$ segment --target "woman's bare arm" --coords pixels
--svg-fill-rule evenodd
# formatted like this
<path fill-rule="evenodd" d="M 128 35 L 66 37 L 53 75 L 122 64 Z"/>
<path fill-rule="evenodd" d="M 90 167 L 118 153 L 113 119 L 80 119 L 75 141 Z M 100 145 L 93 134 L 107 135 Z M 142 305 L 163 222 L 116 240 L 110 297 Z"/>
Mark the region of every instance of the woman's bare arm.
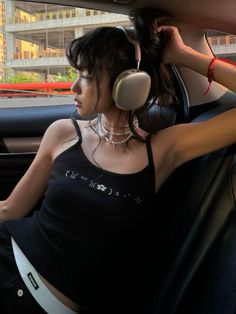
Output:
<path fill-rule="evenodd" d="M 52 124 L 47 130 L 44 135 L 40 146 L 36 156 L 31 165 L 25 174 L 16 186 L 10 195 L 6 200 L 0 201 L 0 222 L 2 222 L 11 219 L 20 218 L 25 216 L 31 211 L 38 201 L 42 196 L 45 190 L 47 183 L 49 173 L 52 165 L 53 159 L 53 155 L 60 139 L 59 139 L 62 127 L 59 126 L 64 122 L 58 121 Z"/>
<path fill-rule="evenodd" d="M 157 148 L 153 148 L 157 151 L 158 146 L 160 147 L 160 141 L 166 147 L 165 152 L 165 156 L 171 156 L 171 172 L 180 165 L 195 158 L 228 146 L 236 143 L 236 109 L 231 109 L 206 121 L 197 123 L 189 123 L 176 125 L 163 130 L 156 135 L 155 144 L 153 145 Z"/>
<path fill-rule="evenodd" d="M 187 67 L 192 70 L 201 74 L 207 77 L 208 71 L 208 67 L 213 57 L 208 55 L 197 51 L 193 49 L 189 46 L 185 45 L 181 37 L 177 28 L 173 26 L 161 26 L 156 28 L 158 32 L 167 32 L 169 35 L 169 39 L 164 50 L 163 57 L 163 63 L 171 63 Z M 213 76 L 214 80 L 228 88 L 236 93 L 236 66 L 225 62 L 219 59 L 217 59 L 213 66 Z"/>

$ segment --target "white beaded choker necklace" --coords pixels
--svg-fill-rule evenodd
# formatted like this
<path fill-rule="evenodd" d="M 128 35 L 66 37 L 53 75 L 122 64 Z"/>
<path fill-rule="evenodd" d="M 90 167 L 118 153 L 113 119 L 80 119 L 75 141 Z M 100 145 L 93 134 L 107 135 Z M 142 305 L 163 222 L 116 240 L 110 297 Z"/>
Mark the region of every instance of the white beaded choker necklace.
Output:
<path fill-rule="evenodd" d="M 98 131 L 100 135 L 101 136 L 102 136 L 105 141 L 114 145 L 120 145 L 125 143 L 133 136 L 133 132 L 128 128 L 128 125 L 126 125 L 122 127 L 116 127 L 114 128 L 122 129 L 129 129 L 128 130 L 122 132 L 114 132 L 107 129 L 104 122 L 101 118 L 97 118 L 96 121 L 96 123 L 98 127 Z M 113 140 L 114 135 L 118 137 L 126 135 L 127 135 L 125 138 L 119 141 L 117 141 Z M 134 130 L 138 128 L 139 127 L 138 120 L 136 119 L 133 124 L 133 126 Z"/>

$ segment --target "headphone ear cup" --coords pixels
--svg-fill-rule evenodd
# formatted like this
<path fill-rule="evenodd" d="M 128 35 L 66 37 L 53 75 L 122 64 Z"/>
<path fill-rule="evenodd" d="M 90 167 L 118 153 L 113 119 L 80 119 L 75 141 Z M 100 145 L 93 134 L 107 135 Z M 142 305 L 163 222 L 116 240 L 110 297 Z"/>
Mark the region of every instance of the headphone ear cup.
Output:
<path fill-rule="evenodd" d="M 120 73 L 116 79 L 113 88 L 112 95 L 117 107 L 120 109 L 127 111 L 135 110 L 143 106 L 148 98 L 151 86 L 151 78 L 147 73 L 143 71 L 139 71 L 135 69 L 130 69 Z"/>

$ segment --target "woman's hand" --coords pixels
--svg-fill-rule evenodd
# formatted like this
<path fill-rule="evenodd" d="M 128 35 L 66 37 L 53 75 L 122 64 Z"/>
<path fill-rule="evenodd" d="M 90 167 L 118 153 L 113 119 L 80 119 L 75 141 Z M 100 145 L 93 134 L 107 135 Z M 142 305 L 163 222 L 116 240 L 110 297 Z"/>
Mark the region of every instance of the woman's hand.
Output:
<path fill-rule="evenodd" d="M 185 45 L 179 32 L 177 27 L 173 26 L 156 26 L 156 29 L 154 23 L 154 29 L 159 33 L 160 33 L 164 32 L 165 34 L 169 38 L 167 41 L 165 49 L 164 47 L 163 56 L 163 60 L 162 58 L 163 63 L 170 63 L 178 65 L 184 65 L 184 57 L 187 52 L 191 49 L 189 46 Z"/>
<path fill-rule="evenodd" d="M 163 59 L 162 59 L 164 63 L 172 63 L 172 64 L 184 66 L 207 77 L 208 77 L 209 73 L 209 67 L 212 60 L 212 56 L 207 55 L 195 50 L 189 46 L 185 45 L 178 30 L 175 26 L 156 26 L 156 29 L 154 23 L 154 31 L 159 32 L 165 32 L 169 38 L 163 51 Z M 232 91 L 236 92 L 236 64 L 229 64 L 232 62 L 225 62 L 217 58 L 214 63 L 213 67 L 211 71 L 213 71 L 212 79 L 223 85 Z"/>

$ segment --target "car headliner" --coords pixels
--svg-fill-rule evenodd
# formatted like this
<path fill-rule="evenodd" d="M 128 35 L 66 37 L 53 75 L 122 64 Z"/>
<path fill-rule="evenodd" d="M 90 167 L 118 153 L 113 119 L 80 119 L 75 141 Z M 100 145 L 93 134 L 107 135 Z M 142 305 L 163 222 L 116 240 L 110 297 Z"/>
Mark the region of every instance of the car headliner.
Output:
<path fill-rule="evenodd" d="M 193 24 L 202 28 L 213 29 L 230 33 L 236 33 L 236 0 L 86 0 L 67 0 L 66 2 L 63 0 L 25 0 L 27 1 L 57 4 L 94 9 L 107 11 L 124 14 L 128 14 L 132 9 L 147 6 L 161 9 L 170 13 L 175 17 L 177 21 Z"/>

